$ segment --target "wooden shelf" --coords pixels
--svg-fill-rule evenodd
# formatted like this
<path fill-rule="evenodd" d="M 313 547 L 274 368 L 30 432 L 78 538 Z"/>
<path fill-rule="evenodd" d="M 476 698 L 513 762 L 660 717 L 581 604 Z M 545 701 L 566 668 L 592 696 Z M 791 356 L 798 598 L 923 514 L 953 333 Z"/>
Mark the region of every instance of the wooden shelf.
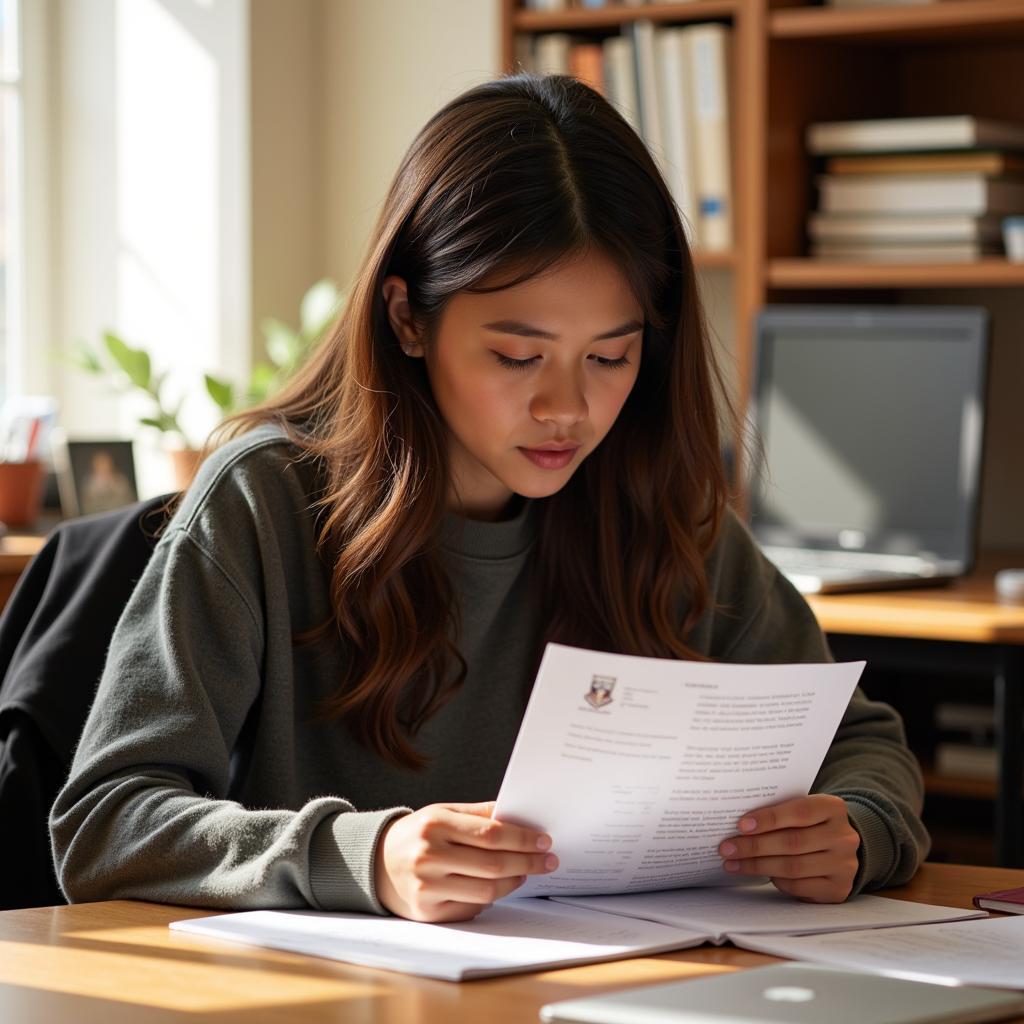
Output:
<path fill-rule="evenodd" d="M 699 268 L 718 269 L 731 269 L 735 267 L 736 261 L 736 255 L 734 251 L 714 252 L 703 252 L 699 250 L 693 250 L 693 257 L 695 265 Z"/>
<path fill-rule="evenodd" d="M 31 559 L 42 548 L 46 540 L 46 536 L 27 534 L 17 534 L 11 533 L 0 538 L 0 573 L 12 573 L 22 571 Z"/>
<path fill-rule="evenodd" d="M 926 792 L 938 796 L 947 796 L 991 800 L 995 800 L 997 789 L 996 780 L 953 776 L 938 773 L 926 767 L 923 771 Z"/>
<path fill-rule="evenodd" d="M 858 9 L 835 9 L 823 7 L 794 7 L 773 11 L 769 17 L 769 35 L 776 39 L 796 39 L 880 42 L 889 40 L 927 42 L 933 40 L 1001 37 L 1007 34 L 1024 36 L 1024 4 L 1019 0 L 950 0 L 921 6 L 899 6 Z"/>
<path fill-rule="evenodd" d="M 969 263 L 910 263 L 904 264 L 827 261 L 804 258 L 791 259 L 773 259 L 768 262 L 766 280 L 770 288 L 812 289 L 821 288 L 877 289 L 896 288 L 1024 287 L 1024 263 L 1012 263 L 998 257 Z"/>
<path fill-rule="evenodd" d="M 736 12 L 739 0 L 695 0 L 689 4 L 671 3 L 654 3 L 637 7 L 613 6 L 591 9 L 582 8 L 551 12 L 518 9 L 513 13 L 512 26 L 516 32 L 541 32 L 615 29 L 627 23 L 641 19 L 657 22 L 685 23 L 716 19 L 730 19 Z"/>

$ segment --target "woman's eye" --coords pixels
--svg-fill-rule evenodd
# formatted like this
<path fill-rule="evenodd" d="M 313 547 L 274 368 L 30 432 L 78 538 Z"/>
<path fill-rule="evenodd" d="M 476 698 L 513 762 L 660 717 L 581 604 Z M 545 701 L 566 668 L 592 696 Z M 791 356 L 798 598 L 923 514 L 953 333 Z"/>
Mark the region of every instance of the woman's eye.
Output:
<path fill-rule="evenodd" d="M 501 366 L 514 370 L 525 370 L 540 361 L 540 355 L 524 359 L 515 359 L 498 352 L 492 352 Z M 630 363 L 626 355 L 614 359 L 593 355 L 591 357 L 601 368 L 614 369 L 624 367 Z"/>
<path fill-rule="evenodd" d="M 611 369 L 620 368 L 629 364 L 628 358 L 624 355 L 618 358 L 613 359 L 597 356 L 593 357 L 600 366 Z"/>
<path fill-rule="evenodd" d="M 527 359 L 513 359 L 495 351 L 494 354 L 500 364 L 508 369 L 519 370 L 524 370 L 539 360 L 539 356 L 532 357 Z"/>

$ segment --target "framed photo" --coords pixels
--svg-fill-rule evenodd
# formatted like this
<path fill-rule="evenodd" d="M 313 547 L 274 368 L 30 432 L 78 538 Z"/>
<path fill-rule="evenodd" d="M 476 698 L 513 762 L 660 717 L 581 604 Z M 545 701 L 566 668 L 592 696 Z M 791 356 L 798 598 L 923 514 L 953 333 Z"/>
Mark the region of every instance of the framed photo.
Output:
<path fill-rule="evenodd" d="M 132 442 L 125 440 L 65 440 L 60 446 L 60 452 L 55 451 L 55 466 L 58 477 L 62 511 L 65 516 L 85 515 L 108 511 L 131 504 L 138 500 Z"/>

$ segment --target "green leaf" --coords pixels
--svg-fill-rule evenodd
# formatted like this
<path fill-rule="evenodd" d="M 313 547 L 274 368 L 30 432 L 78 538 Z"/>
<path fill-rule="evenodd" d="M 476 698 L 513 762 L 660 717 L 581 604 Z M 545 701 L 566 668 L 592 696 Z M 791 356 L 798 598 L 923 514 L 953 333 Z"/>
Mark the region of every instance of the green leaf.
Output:
<path fill-rule="evenodd" d="M 299 350 L 299 341 L 296 332 L 287 325 L 276 319 L 268 318 L 263 321 L 261 325 L 265 338 L 267 355 L 275 367 L 287 369 L 291 367 Z"/>
<path fill-rule="evenodd" d="M 300 305 L 301 332 L 306 341 L 313 341 L 321 335 L 336 314 L 340 297 L 334 282 L 328 279 L 323 279 L 315 284 L 305 293 Z"/>
<path fill-rule="evenodd" d="M 133 348 L 116 335 L 110 332 L 105 332 L 103 337 L 106 348 L 116 363 L 124 372 L 135 386 L 148 391 L 151 390 L 151 364 L 149 355 L 144 350 Z"/>
<path fill-rule="evenodd" d="M 161 430 L 164 429 L 162 421 L 159 419 L 148 417 L 140 417 L 139 422 L 144 425 L 154 427 Z"/>
<path fill-rule="evenodd" d="M 261 402 L 272 393 L 278 382 L 278 377 L 276 369 L 268 363 L 258 363 L 253 367 L 249 381 L 247 397 L 253 403 Z"/>
<path fill-rule="evenodd" d="M 91 348 L 84 343 L 80 343 L 78 347 L 68 354 L 67 361 L 71 365 L 80 370 L 99 375 L 105 373 L 105 368 L 98 356 Z"/>
<path fill-rule="evenodd" d="M 234 390 L 231 384 L 207 374 L 204 377 L 207 392 L 216 405 L 226 414 L 233 410 L 235 402 Z"/>

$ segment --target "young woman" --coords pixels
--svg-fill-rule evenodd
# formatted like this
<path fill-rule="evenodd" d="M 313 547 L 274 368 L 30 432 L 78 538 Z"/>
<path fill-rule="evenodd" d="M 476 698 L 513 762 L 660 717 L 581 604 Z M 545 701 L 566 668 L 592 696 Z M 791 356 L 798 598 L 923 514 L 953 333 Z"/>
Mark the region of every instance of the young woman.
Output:
<path fill-rule="evenodd" d="M 490 814 L 546 640 L 649 656 L 746 662 L 822 661 L 830 656 L 810 611 L 726 508 L 712 360 L 686 238 L 668 191 L 639 138 L 599 95 L 570 78 L 518 76 L 475 87 L 446 106 L 422 130 L 400 166 L 351 297 L 336 330 L 282 395 L 235 420 L 182 501 L 119 623 L 89 721 L 50 822 L 59 877 L 70 900 L 133 898 L 226 908 L 303 907 L 394 913 L 423 920 L 465 919 L 558 861 L 549 836 L 493 820 Z M 919 774 L 893 710 L 855 696 L 809 797 L 750 811 L 720 850 L 727 871 L 771 876 L 780 890 L 823 902 L 910 878 L 926 851 Z"/>

